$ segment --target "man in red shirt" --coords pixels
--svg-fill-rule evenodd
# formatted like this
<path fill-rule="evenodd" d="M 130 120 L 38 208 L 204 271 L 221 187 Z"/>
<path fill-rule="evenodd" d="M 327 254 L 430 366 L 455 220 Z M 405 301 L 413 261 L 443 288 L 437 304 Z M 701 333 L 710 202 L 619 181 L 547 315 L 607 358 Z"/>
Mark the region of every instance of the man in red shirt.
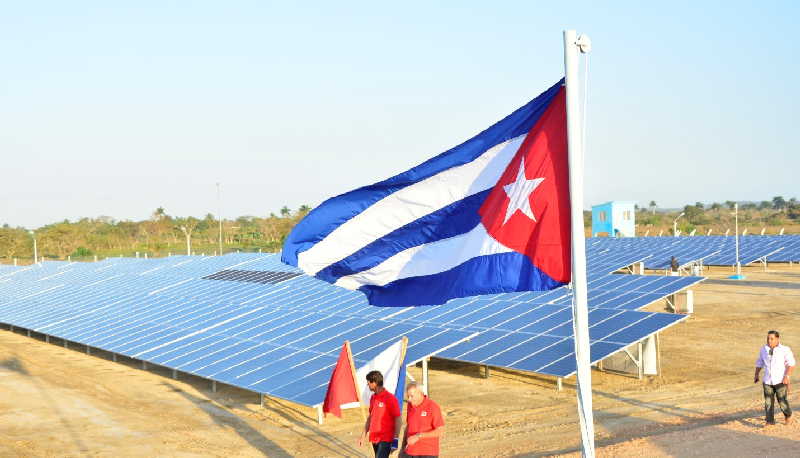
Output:
<path fill-rule="evenodd" d="M 409 458 L 435 457 L 439 456 L 439 440 L 444 430 L 444 423 L 440 408 L 437 403 L 428 398 L 423 392 L 421 388 L 414 383 L 410 383 L 406 390 L 408 402 L 407 411 L 407 423 L 402 448 Z"/>
<path fill-rule="evenodd" d="M 370 399 L 369 415 L 366 421 L 364 430 L 358 441 L 359 446 L 363 446 L 367 438 L 372 445 L 376 458 L 388 458 L 392 450 L 393 441 L 397 440 L 401 425 L 401 413 L 399 404 L 395 396 L 383 387 L 383 375 L 378 371 L 371 371 L 366 376 L 368 387 L 374 393 Z"/>

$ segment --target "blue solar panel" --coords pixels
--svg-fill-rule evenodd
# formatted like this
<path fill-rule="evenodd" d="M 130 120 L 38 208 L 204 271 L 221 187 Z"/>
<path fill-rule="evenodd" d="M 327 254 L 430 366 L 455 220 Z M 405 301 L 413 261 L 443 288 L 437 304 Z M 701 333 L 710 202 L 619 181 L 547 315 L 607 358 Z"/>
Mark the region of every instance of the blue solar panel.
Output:
<path fill-rule="evenodd" d="M 302 380 L 301 385 L 328 377 L 344 340 L 350 340 L 356 361 L 361 364 L 373 357 L 391 341 L 409 335 L 408 361 L 417 361 L 471 335 L 469 331 L 416 324 L 395 323 L 387 318 L 397 310 L 370 307 L 360 294 L 338 288 L 305 276 L 292 277 L 297 270 L 280 263 L 274 255 L 241 255 L 215 258 L 177 257 L 146 260 L 112 259 L 96 263 L 64 263 L 48 262 L 28 267 L 1 271 L 10 280 L 0 284 L 0 321 L 241 387 L 273 395 L 288 382 Z M 238 271 L 255 283 L 202 278 L 223 271 Z M 306 403 L 320 403 L 319 391 L 289 399 Z M 293 275 L 255 274 L 259 272 L 289 272 Z M 281 278 L 274 283 L 267 278 Z"/>
<path fill-rule="evenodd" d="M 771 236 L 762 236 L 772 240 L 778 245 L 782 247 L 782 249 L 775 253 L 768 255 L 767 260 L 770 262 L 800 262 L 800 235 L 775 235 Z"/>
<path fill-rule="evenodd" d="M 321 403 L 327 382 L 343 341 L 349 339 L 357 365 L 368 361 L 401 336 L 409 337 L 408 362 L 437 354 L 467 361 L 563 376 L 575 364 L 569 360 L 572 353 L 571 293 L 567 287 L 545 292 L 505 293 L 451 300 L 447 305 L 410 308 L 382 308 L 369 306 L 361 293 L 345 290 L 298 273 L 297 269 L 281 264 L 277 255 L 233 254 L 220 257 L 176 257 L 149 259 L 116 258 L 94 263 L 47 262 L 32 266 L 0 270 L 0 321 L 258 392 L 309 405 Z M 612 255 L 605 250 L 595 254 L 606 257 L 590 263 L 590 318 L 593 355 L 605 356 L 683 317 L 631 311 L 699 281 L 694 277 L 645 277 L 609 274 L 643 258 L 638 255 Z"/>
<path fill-rule="evenodd" d="M 482 328 L 479 323 L 463 326 L 464 330 L 481 333 L 440 353 L 441 357 L 476 363 L 530 371 L 557 376 L 568 376 L 574 372 L 575 360 L 563 359 L 574 351 L 572 339 L 572 312 L 569 304 L 513 304 L 506 306 L 505 310 L 513 309 L 518 317 L 508 319 L 504 322 L 493 322 L 490 328 Z M 592 348 L 598 360 L 606 357 L 624 347 L 638 341 L 663 328 L 686 318 L 680 315 L 596 308 L 591 310 L 589 316 L 591 344 L 605 343 Z M 439 320 L 431 319 L 428 323 L 443 326 L 458 326 L 448 315 L 440 315 Z M 493 316 L 506 316 L 502 311 Z"/>
<path fill-rule="evenodd" d="M 706 265 L 736 265 L 736 238 L 732 236 L 698 236 L 696 237 L 645 237 L 623 238 L 595 238 L 587 239 L 587 253 L 593 263 L 600 263 L 609 258 L 643 259 L 646 268 L 656 270 L 670 269 L 672 256 L 676 258 L 681 267 L 694 263 L 702 263 Z M 800 235 L 748 235 L 739 237 L 740 247 L 739 260 L 744 265 L 765 259 L 771 262 L 779 262 L 800 261 Z"/>

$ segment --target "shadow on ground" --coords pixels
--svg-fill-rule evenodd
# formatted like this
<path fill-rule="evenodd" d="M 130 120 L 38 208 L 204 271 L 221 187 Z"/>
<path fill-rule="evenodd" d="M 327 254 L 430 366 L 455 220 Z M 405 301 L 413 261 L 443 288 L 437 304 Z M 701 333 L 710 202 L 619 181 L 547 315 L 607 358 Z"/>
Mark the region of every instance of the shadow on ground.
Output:
<path fill-rule="evenodd" d="M 251 426 L 233 412 L 215 402 L 212 395 L 208 398 L 193 395 L 168 382 L 162 382 L 162 384 L 191 402 L 210 417 L 216 424 L 234 431 L 254 448 L 267 456 L 274 457 L 288 457 L 292 455 L 262 433 Z M 294 426 L 286 430 L 295 433 L 325 449 L 325 456 L 357 456 L 364 455 L 360 451 L 310 424 L 311 417 L 288 404 L 269 398 L 265 398 L 264 409 L 278 415 Z M 237 403 L 236 408 L 258 415 L 259 412 L 249 408 L 242 403 Z"/>
<path fill-rule="evenodd" d="M 4 360 L 0 361 L 0 367 L 20 374 L 30 378 L 33 383 L 40 394 L 43 401 L 57 414 L 59 421 L 66 431 L 74 443 L 76 448 L 81 455 L 88 455 L 89 450 L 74 427 L 68 420 L 64 413 L 58 405 L 55 398 L 51 395 L 39 379 L 31 374 L 26 368 L 23 362 L 15 355 Z"/>

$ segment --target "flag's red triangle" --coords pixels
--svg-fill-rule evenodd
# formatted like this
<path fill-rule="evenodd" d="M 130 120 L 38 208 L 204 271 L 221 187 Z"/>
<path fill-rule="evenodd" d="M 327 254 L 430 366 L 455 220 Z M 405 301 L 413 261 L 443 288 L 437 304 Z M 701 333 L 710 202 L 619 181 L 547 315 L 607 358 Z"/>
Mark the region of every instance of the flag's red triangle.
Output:
<path fill-rule="evenodd" d="M 342 348 L 339 358 L 330 379 L 323 407 L 323 413 L 331 413 L 341 418 L 341 405 L 354 402 L 359 402 L 359 398 L 352 364 L 350 360 L 350 356 L 346 342 Z"/>

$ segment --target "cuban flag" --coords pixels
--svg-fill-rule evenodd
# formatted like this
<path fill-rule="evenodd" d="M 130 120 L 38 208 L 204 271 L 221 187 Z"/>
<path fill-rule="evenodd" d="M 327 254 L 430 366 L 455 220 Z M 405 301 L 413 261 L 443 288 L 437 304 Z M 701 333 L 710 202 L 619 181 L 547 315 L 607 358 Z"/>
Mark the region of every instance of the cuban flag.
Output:
<path fill-rule="evenodd" d="M 309 213 L 287 237 L 282 253 L 282 262 L 297 266 L 310 275 L 349 289 L 363 291 L 374 306 L 400 306 L 442 304 L 453 298 L 492 293 L 552 289 L 570 282 L 570 205 L 564 84 L 562 80 L 499 122 L 467 141 L 407 171 L 385 180 L 329 199 Z"/>

